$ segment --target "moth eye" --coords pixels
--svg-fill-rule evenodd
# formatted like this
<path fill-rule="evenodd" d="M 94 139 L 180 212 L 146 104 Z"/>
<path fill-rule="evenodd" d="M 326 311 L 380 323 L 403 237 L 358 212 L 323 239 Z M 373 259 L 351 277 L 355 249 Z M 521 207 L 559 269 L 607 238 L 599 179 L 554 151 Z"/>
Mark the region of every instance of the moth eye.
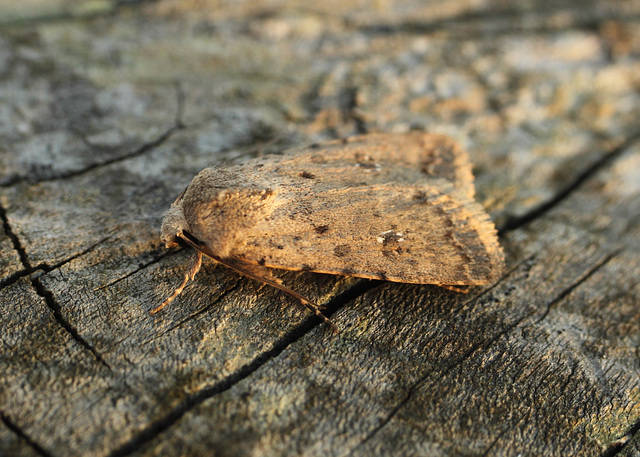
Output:
<path fill-rule="evenodd" d="M 172 238 L 172 242 L 174 246 L 178 245 L 184 248 L 189 248 L 190 246 L 185 240 L 176 235 Z"/>

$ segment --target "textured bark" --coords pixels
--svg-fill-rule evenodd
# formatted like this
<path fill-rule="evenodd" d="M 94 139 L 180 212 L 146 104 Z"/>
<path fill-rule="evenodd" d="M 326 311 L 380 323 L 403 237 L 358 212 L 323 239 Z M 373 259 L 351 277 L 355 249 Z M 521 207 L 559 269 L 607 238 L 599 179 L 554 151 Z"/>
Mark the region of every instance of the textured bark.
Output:
<path fill-rule="evenodd" d="M 0 455 L 55 456 L 249 455 L 532 455 L 637 456 L 640 433 L 640 127 L 640 7 L 637 1 L 535 2 L 520 10 L 512 3 L 420 2 L 327 2 L 308 7 L 306 2 L 200 2 L 197 12 L 191 2 L 103 3 L 59 2 L 0 5 L 0 375 Z M 341 332 L 335 336 L 288 296 L 208 263 L 178 299 L 157 315 L 148 315 L 181 281 L 191 253 L 165 250 L 158 239 L 162 214 L 193 176 L 204 167 L 328 139 L 372 131 L 402 131 L 412 128 L 447 134 L 468 148 L 475 169 L 477 197 L 499 226 L 508 269 L 495 284 L 459 294 L 432 286 L 405 285 L 308 273 L 282 273 L 287 284 L 324 305 Z"/>

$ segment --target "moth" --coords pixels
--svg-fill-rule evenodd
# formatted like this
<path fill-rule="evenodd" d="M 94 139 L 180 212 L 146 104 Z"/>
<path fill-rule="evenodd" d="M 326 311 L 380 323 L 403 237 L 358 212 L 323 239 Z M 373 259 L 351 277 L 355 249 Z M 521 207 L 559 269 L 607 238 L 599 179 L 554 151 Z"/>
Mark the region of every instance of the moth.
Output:
<path fill-rule="evenodd" d="M 415 131 L 403 134 L 368 134 L 259 157 L 238 165 L 222 165 L 202 170 L 172 204 L 162 223 L 161 237 L 167 248 L 181 246 L 194 248 L 194 257 L 184 279 L 175 292 L 150 313 L 156 313 L 178 296 L 200 268 L 204 255 L 248 277 L 282 290 L 301 302 L 335 331 L 335 326 L 321 311 L 322 307 L 282 283 L 273 273 L 273 269 L 304 271 L 408 283 L 454 286 L 484 285 L 495 281 L 503 269 L 503 256 L 496 230 L 488 215 L 474 199 L 473 175 L 467 153 L 448 137 Z"/>

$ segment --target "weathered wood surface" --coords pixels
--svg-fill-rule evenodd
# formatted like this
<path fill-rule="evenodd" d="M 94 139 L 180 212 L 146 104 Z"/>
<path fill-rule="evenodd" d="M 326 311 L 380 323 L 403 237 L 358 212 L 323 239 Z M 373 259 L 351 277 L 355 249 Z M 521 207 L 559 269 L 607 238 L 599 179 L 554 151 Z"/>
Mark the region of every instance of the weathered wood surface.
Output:
<path fill-rule="evenodd" d="M 2 2 L 0 40 L 0 276 L 0 455 L 48 456 L 255 455 L 529 455 L 640 456 L 640 2 L 630 1 L 500 2 L 315 2 L 186 2 L 170 1 L 116 8 L 117 2 L 60 2 Z M 206 165 L 366 131 L 393 131 L 420 128 L 453 136 L 469 150 L 475 166 L 478 197 L 498 224 L 508 259 L 506 273 L 495 285 L 461 295 L 433 287 L 361 281 L 315 274 L 284 274 L 286 282 L 328 306 L 341 333 L 335 336 L 286 296 L 209 263 L 177 301 L 155 317 L 147 313 L 179 283 L 190 253 L 164 250 L 157 237 L 162 214 L 194 174 Z"/>

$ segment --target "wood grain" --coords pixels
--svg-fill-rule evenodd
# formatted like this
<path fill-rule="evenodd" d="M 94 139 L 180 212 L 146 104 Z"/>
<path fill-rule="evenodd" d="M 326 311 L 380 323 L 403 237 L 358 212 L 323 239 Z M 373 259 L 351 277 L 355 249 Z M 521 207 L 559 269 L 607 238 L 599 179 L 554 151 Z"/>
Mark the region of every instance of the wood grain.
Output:
<path fill-rule="evenodd" d="M 11 1 L 0 34 L 0 455 L 34 456 L 277 455 L 342 455 L 637 456 L 640 424 L 639 380 L 640 312 L 640 149 L 638 76 L 640 49 L 637 1 L 534 3 L 529 10 L 486 4 L 405 2 L 318 4 L 313 10 L 294 2 L 202 3 L 196 12 L 183 2 L 140 3 L 81 18 L 62 0 L 45 9 L 34 2 L 23 16 Z M 476 178 L 476 198 L 497 223 L 507 258 L 505 273 L 494 283 L 459 294 L 433 286 L 397 284 L 301 272 L 286 272 L 283 280 L 322 305 L 342 332 L 333 336 L 286 295 L 209 264 L 168 311 L 152 316 L 147 313 L 171 292 L 190 253 L 165 251 L 158 230 L 165 210 L 198 170 L 223 162 L 236 162 L 291 147 L 368 132 L 410 131 L 413 127 L 452 137 L 470 152 Z"/>

